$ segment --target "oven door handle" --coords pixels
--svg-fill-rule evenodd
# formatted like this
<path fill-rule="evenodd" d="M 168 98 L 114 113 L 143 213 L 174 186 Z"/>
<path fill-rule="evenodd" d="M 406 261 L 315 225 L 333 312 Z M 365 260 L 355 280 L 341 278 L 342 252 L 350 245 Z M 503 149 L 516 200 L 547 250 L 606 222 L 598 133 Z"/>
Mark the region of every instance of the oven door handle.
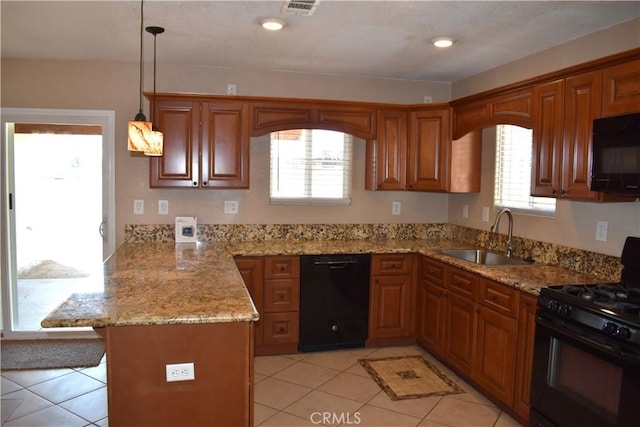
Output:
<path fill-rule="evenodd" d="M 601 341 L 590 338 L 585 336 L 584 332 L 572 327 L 567 322 L 560 321 L 564 327 L 559 327 L 558 321 L 552 321 L 538 314 L 536 317 L 536 322 L 537 326 L 542 326 L 556 333 L 557 334 L 579 343 L 593 347 L 611 356 L 635 362 L 636 364 L 640 359 L 640 355 L 635 352 L 628 352 L 621 348 L 611 346 Z M 575 332 L 575 334 L 570 334 L 568 331 Z"/>

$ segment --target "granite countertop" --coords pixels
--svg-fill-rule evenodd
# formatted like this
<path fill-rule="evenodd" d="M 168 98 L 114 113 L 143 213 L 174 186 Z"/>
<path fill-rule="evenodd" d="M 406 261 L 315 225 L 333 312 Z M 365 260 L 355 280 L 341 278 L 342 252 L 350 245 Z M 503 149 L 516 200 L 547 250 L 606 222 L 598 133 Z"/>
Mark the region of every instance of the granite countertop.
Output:
<path fill-rule="evenodd" d="M 438 253 L 439 249 L 471 247 L 451 240 L 378 240 L 344 241 L 335 240 L 295 241 L 277 240 L 229 244 L 211 243 L 184 244 L 166 243 L 125 243 L 104 264 L 104 292 L 72 295 L 41 322 L 43 327 L 85 327 L 232 322 L 258 320 L 259 316 L 233 260 L 233 256 L 303 255 L 343 253 L 419 253 L 536 295 L 542 287 L 557 284 L 594 283 L 598 281 L 595 277 L 554 266 L 543 265 L 481 266 Z"/>

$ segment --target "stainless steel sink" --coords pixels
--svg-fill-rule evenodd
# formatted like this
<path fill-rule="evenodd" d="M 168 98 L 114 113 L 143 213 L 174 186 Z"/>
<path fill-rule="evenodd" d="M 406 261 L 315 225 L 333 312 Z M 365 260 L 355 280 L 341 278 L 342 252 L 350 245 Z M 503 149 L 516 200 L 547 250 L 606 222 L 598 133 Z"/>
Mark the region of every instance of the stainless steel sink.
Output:
<path fill-rule="evenodd" d="M 443 249 L 438 252 L 445 255 L 452 256 L 467 261 L 480 265 L 491 266 L 516 265 L 526 265 L 532 263 L 527 261 L 511 258 L 506 255 L 482 249 Z"/>

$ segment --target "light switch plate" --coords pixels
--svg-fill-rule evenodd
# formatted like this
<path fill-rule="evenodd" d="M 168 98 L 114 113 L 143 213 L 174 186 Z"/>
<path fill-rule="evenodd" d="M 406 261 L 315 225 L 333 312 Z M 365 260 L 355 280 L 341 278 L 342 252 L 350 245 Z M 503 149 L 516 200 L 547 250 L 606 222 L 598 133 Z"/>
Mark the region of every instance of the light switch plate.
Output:
<path fill-rule="evenodd" d="M 397 201 L 393 201 L 392 204 L 392 215 L 400 215 L 401 213 L 401 202 Z"/>
<path fill-rule="evenodd" d="M 483 207 L 482 210 L 482 221 L 485 222 L 489 222 L 489 207 Z"/>
<path fill-rule="evenodd" d="M 465 204 L 462 208 L 462 217 L 464 218 L 468 218 L 469 214 L 469 212 L 468 210 L 469 206 Z"/>
<path fill-rule="evenodd" d="M 168 215 L 169 208 L 169 204 L 168 200 L 159 200 L 158 203 L 158 214 L 163 215 Z"/>
<path fill-rule="evenodd" d="M 596 226 L 596 235 L 595 237 L 597 241 L 601 241 L 606 242 L 607 240 L 608 222 L 606 221 L 597 221 Z"/>

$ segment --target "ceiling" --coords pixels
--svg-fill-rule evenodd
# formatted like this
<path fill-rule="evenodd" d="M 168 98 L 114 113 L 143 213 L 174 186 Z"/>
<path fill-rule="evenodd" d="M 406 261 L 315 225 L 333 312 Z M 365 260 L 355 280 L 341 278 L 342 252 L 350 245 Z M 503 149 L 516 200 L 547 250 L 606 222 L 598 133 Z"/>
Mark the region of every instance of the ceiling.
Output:
<path fill-rule="evenodd" d="M 173 63 L 258 70 L 272 70 L 442 82 L 454 82 L 562 43 L 640 16 L 640 1 L 466 1 L 355 1 L 321 0 L 312 16 L 285 15 L 281 13 L 283 1 L 148 1 L 144 2 L 144 25 L 163 26 L 167 32 L 157 36 L 157 64 Z M 1 20 L 1 58 L 24 58 L 139 62 L 140 1 L 10 1 L 4 0 L 0 2 Z M 259 26 L 260 19 L 272 17 L 286 21 L 286 26 L 281 32 L 268 32 Z M 458 42 L 448 50 L 436 49 L 429 41 L 437 36 L 451 36 Z M 152 61 L 153 36 L 145 32 L 145 61 Z"/>

